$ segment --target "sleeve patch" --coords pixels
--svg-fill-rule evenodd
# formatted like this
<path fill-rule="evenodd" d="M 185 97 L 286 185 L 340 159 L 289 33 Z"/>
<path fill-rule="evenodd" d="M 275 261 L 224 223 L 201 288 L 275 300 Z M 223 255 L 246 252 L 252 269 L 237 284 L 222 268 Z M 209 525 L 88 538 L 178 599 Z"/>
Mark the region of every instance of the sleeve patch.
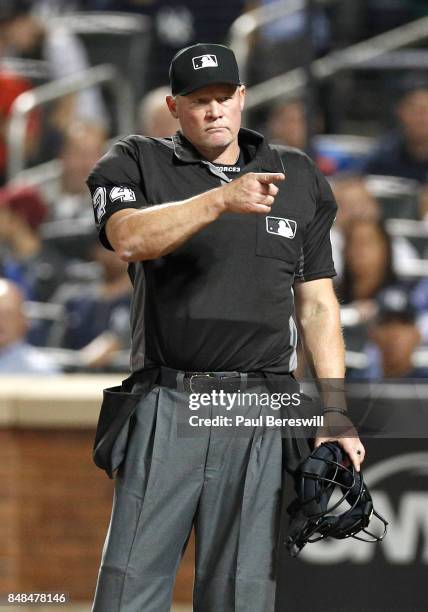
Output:
<path fill-rule="evenodd" d="M 118 200 L 122 202 L 136 202 L 136 197 L 135 192 L 131 189 L 127 187 L 113 187 L 110 191 L 109 197 L 112 203 Z"/>
<path fill-rule="evenodd" d="M 95 191 L 93 195 L 93 205 L 96 217 L 99 224 L 106 211 L 106 191 L 105 187 L 98 187 Z"/>

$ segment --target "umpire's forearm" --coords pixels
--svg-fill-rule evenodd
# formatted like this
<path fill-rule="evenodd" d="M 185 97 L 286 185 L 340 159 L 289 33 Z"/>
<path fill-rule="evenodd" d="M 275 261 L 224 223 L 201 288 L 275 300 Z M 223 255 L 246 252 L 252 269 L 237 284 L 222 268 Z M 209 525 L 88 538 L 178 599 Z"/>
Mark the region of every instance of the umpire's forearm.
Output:
<path fill-rule="evenodd" d="M 246 173 L 240 178 L 191 198 L 178 202 L 152 206 L 143 210 L 125 209 L 118 211 L 107 221 L 106 230 L 110 244 L 124 261 L 130 262 L 154 259 L 171 252 L 204 227 L 216 220 L 225 211 L 243 214 L 265 214 L 269 212 L 279 189 L 274 183 L 283 181 L 285 177 L 283 173 Z"/>
<path fill-rule="evenodd" d="M 119 211 L 108 221 L 106 229 L 107 236 L 114 249 L 123 260 L 129 262 L 148 260 L 160 257 L 174 250 L 203 228 L 217 219 L 224 210 L 224 203 L 220 187 L 183 201 L 157 205 L 141 210 L 129 210 Z"/>
<path fill-rule="evenodd" d="M 344 363 L 345 357 L 345 351 L 343 338 L 340 323 L 339 305 L 319 303 L 307 309 L 306 313 L 300 320 L 301 329 L 302 329 L 305 351 L 313 365 L 315 373 L 318 378 L 340 378 L 344 377 L 345 371 Z"/>
<path fill-rule="evenodd" d="M 340 322 L 340 309 L 335 296 L 327 296 L 326 300 L 305 305 L 300 314 L 300 325 L 305 353 L 313 369 L 316 376 L 320 381 L 324 405 L 345 407 L 344 391 L 342 382 L 345 375 L 345 349 Z"/>

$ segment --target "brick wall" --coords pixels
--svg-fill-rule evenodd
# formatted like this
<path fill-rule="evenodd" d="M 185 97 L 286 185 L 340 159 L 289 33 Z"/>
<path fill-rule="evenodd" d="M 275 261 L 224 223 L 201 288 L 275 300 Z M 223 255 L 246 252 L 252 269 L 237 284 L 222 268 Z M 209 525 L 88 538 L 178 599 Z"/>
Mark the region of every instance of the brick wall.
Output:
<path fill-rule="evenodd" d="M 73 600 L 92 600 L 102 548 L 109 521 L 114 483 L 92 463 L 91 455 L 94 430 L 80 429 L 30 429 L 0 429 L 0 593 L 11 591 L 68 591 Z M 182 602 L 190 601 L 193 578 L 193 536 L 182 562 L 176 584 L 175 599 Z"/>

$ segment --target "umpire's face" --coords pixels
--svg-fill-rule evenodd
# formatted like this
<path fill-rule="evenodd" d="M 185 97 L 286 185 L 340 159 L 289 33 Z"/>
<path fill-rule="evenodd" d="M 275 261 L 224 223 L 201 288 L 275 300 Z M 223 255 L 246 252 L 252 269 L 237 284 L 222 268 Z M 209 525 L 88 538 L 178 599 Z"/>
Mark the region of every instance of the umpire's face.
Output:
<path fill-rule="evenodd" d="M 208 159 L 212 161 L 230 147 L 231 151 L 236 149 L 238 133 L 241 125 L 241 115 L 244 107 L 245 87 L 226 84 L 213 84 L 197 90 L 184 96 L 167 96 L 167 104 L 172 115 L 179 120 L 182 133 L 195 147 L 202 154 Z"/>

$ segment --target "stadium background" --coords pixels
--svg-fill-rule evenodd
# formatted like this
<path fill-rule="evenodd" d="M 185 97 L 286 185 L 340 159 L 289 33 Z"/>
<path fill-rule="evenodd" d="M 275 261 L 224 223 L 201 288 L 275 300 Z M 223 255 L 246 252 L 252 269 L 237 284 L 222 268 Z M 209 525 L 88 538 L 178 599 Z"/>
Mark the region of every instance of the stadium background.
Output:
<path fill-rule="evenodd" d="M 379 548 L 347 541 L 310 545 L 298 560 L 285 560 L 281 569 L 278 610 L 415 610 L 425 610 L 423 579 L 428 561 L 428 454 L 424 416 L 428 359 L 428 7 L 423 0 L 241 0 L 17 1 L 1 0 L 0 5 L 0 331 L 0 592 L 67 591 L 78 612 L 89 610 L 111 506 L 113 483 L 91 463 L 91 453 L 102 388 L 119 382 L 127 372 L 129 345 L 128 324 L 130 289 L 124 264 L 97 245 L 86 175 L 108 145 L 124 133 L 165 136 L 177 129 L 163 108 L 169 61 L 177 49 L 197 41 L 228 42 L 234 47 L 248 91 L 245 125 L 263 132 L 272 140 L 306 150 L 329 178 L 340 206 L 332 236 L 347 353 L 348 382 L 370 386 L 371 397 L 386 398 L 387 411 L 421 423 L 408 429 L 401 424 L 384 432 L 383 439 L 367 439 L 366 476 L 381 510 L 390 521 L 390 534 Z M 191 542 L 181 565 L 175 593 L 177 612 L 190 610 L 193 547 Z M 307 374 L 303 363 L 298 375 Z"/>

